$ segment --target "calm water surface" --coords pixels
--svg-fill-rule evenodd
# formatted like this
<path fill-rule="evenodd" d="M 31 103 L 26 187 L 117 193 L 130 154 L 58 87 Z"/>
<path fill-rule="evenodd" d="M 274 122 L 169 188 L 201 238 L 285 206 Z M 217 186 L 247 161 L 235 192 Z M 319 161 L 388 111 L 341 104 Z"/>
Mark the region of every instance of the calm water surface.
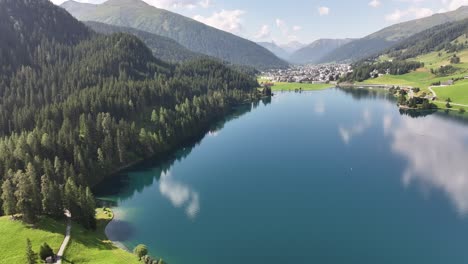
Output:
<path fill-rule="evenodd" d="M 121 242 L 129 248 L 141 243 L 148 245 L 151 255 L 161 256 L 170 264 L 277 264 L 292 263 L 363 264 L 367 263 L 394 264 L 437 263 L 468 264 L 468 127 L 465 122 L 438 113 L 416 118 L 400 114 L 394 103 L 381 94 L 362 91 L 354 93 L 333 89 L 319 92 L 278 94 L 272 101 L 239 109 L 237 115 L 216 128 L 195 145 L 182 150 L 171 159 L 134 168 L 103 184 L 98 190 L 99 197 L 115 202 L 116 220 L 106 228 L 110 238 Z"/>

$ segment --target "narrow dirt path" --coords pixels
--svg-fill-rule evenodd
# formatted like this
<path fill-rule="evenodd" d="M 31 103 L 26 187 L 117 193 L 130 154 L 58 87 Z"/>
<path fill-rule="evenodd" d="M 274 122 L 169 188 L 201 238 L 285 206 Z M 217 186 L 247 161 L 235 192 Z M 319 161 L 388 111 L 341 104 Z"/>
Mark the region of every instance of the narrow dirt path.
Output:
<path fill-rule="evenodd" d="M 70 240 L 71 236 L 71 214 L 69 210 L 65 210 L 65 213 L 64 213 L 67 218 L 67 224 L 65 237 L 59 250 L 57 254 L 57 258 L 56 263 L 58 264 L 62 264 L 62 258 Z"/>

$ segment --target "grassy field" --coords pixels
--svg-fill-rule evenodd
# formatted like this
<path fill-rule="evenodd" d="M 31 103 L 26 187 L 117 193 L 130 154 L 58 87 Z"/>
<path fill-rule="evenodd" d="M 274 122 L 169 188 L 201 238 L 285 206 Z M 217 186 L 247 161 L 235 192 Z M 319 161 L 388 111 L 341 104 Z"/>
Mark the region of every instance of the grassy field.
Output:
<path fill-rule="evenodd" d="M 316 84 L 296 83 L 275 83 L 274 87 L 273 85 L 272 87 L 272 91 L 294 91 L 294 90 L 302 88 L 303 91 L 309 91 L 322 90 L 330 88 L 335 87 L 334 85 L 326 84 Z"/>
<path fill-rule="evenodd" d="M 322 90 L 330 88 L 335 87 L 335 85 L 329 84 L 318 84 L 298 83 L 291 83 L 279 82 L 275 82 L 273 87 L 272 85 L 272 91 L 294 91 L 298 89 L 302 88 L 303 91 L 311 91 Z M 259 84 L 260 83 L 265 82 L 269 82 L 268 80 L 258 79 Z"/>
<path fill-rule="evenodd" d="M 13 221 L 6 217 L 0 217 L 0 232 L 1 236 L 0 243 L 0 263 L 25 263 L 25 257 L 26 239 L 29 238 L 32 243 L 34 252 L 38 253 L 40 245 L 46 241 L 56 253 L 64 238 L 65 228 L 65 220 L 55 220 L 45 217 L 42 218 L 35 228 L 25 225 L 19 221 Z M 76 224 L 72 225 L 71 240 L 65 253 L 63 263 L 72 263 L 76 264 L 87 263 L 105 264 L 109 263 L 124 264 L 138 264 L 140 263 L 134 255 L 116 247 L 107 239 L 104 233 L 104 229 L 107 224 L 112 218 L 112 213 L 106 213 L 101 209 L 97 210 L 98 229 L 95 231 L 89 231 Z"/>
<path fill-rule="evenodd" d="M 397 76 L 393 75 L 387 75 L 373 79 L 366 80 L 364 84 L 389 84 L 403 86 L 409 86 L 421 88 L 420 94 L 425 93 L 431 93 L 428 89 L 433 83 L 442 82 L 453 79 L 462 78 L 468 75 L 468 49 L 467 49 L 455 54 L 461 59 L 461 63 L 454 65 L 453 66 L 459 69 L 452 75 L 443 77 L 438 77 L 431 73 L 431 69 L 439 69 L 441 66 L 450 65 L 450 58 L 453 57 L 454 53 L 448 53 L 444 51 L 427 53 L 418 57 L 407 59 L 411 61 L 419 61 L 424 63 L 425 67 L 413 72 L 406 74 Z M 433 89 L 437 93 L 438 101 L 444 101 L 449 97 L 455 103 L 468 105 L 468 81 L 464 80 L 456 81 L 455 85 L 447 87 L 437 87 Z M 467 39 L 465 34 L 458 39 L 459 42 L 465 42 Z M 388 56 L 382 56 L 380 60 L 389 60 Z M 461 108 L 454 105 L 454 109 Z M 437 105 L 443 105 L 444 109 L 446 104 L 439 104 Z"/>
<path fill-rule="evenodd" d="M 87 263 L 104 264 L 108 263 L 127 264 L 136 264 L 140 263 L 134 255 L 116 247 L 107 238 L 104 232 L 105 227 L 110 220 L 112 220 L 113 216 L 111 212 L 107 212 L 98 208 L 96 217 L 98 226 L 96 231 L 89 231 L 82 228 L 76 224 L 72 226 L 72 239 L 65 253 L 65 263 Z"/>
<path fill-rule="evenodd" d="M 25 263 L 26 261 L 25 255 L 26 243 L 27 238 L 31 239 L 33 250 L 38 254 L 41 243 L 47 242 L 53 249 L 55 253 L 57 252 L 64 238 L 65 226 L 65 220 L 61 221 L 57 221 L 47 218 L 41 218 L 34 229 L 30 226 L 25 225 L 20 221 L 13 221 L 7 216 L 4 217 L 0 217 L 0 263 Z M 38 263 L 40 263 L 38 258 Z"/>
<path fill-rule="evenodd" d="M 468 80 L 464 80 L 456 83 L 455 85 L 451 86 L 432 88 L 436 92 L 439 99 L 440 100 L 444 101 L 448 98 L 449 98 L 456 103 L 468 105 Z"/>

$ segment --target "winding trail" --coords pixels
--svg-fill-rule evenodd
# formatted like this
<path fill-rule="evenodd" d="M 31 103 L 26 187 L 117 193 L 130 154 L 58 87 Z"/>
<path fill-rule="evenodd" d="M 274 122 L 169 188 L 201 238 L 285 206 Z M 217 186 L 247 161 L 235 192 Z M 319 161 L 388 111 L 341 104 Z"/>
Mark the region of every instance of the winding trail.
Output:
<path fill-rule="evenodd" d="M 57 254 L 57 258 L 56 263 L 58 264 L 62 264 L 62 258 L 69 242 L 71 237 L 71 214 L 69 210 L 67 208 L 64 213 L 67 218 L 67 224 L 65 237 L 59 250 Z"/>

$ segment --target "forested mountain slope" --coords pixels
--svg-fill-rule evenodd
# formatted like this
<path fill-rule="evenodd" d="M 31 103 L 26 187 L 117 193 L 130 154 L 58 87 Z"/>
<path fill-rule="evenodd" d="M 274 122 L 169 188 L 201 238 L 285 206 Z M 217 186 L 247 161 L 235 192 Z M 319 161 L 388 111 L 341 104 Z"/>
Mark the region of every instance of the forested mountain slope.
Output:
<path fill-rule="evenodd" d="M 232 106 L 256 96 L 256 78 L 231 69 L 218 62 L 204 59 L 176 66 L 154 58 L 150 49 L 137 37 L 125 34 L 100 35 L 91 31 L 61 8 L 55 6 L 47 0 L 0 0 L 0 57 L 3 66 L 0 75 L 0 214 L 22 213 L 25 222 L 34 222 L 39 214 L 62 216 L 64 207 L 70 209 L 75 220 L 89 228 L 94 228 L 94 200 L 89 186 L 99 181 L 106 175 L 120 167 L 139 160 L 174 149 L 182 142 L 202 133 L 214 122 L 226 114 Z"/>
<path fill-rule="evenodd" d="M 96 22 L 89 21 L 84 23 L 93 30 L 99 33 L 106 34 L 122 33 L 126 33 L 137 36 L 140 39 L 152 50 L 154 56 L 162 60 L 175 63 L 204 58 L 208 58 L 208 56 L 198 53 L 193 52 L 189 50 L 175 41 L 169 38 L 160 36 L 147 32 L 139 30 L 132 28 L 115 26 L 107 24 Z"/>
<path fill-rule="evenodd" d="M 194 52 L 200 53 L 218 58 L 234 64 L 252 66 L 261 69 L 265 68 L 286 67 L 287 63 L 276 57 L 273 53 L 251 41 L 247 40 L 226 32 L 222 31 L 181 15 L 151 6 L 140 0 L 110 0 L 102 4 L 98 5 L 85 4 L 72 1 L 65 2 L 61 6 L 67 10 L 74 16 L 82 21 L 95 21 L 118 26 L 129 27 L 167 37 L 172 39 Z"/>
<path fill-rule="evenodd" d="M 468 34 L 468 19 L 466 19 L 461 21 L 448 23 L 431 28 L 415 35 L 394 46 L 381 54 L 387 54 L 390 57 L 402 60 L 415 57 L 424 54 L 445 49 L 449 51 L 455 51 L 465 49 L 468 43 L 451 43 L 461 36 Z"/>

